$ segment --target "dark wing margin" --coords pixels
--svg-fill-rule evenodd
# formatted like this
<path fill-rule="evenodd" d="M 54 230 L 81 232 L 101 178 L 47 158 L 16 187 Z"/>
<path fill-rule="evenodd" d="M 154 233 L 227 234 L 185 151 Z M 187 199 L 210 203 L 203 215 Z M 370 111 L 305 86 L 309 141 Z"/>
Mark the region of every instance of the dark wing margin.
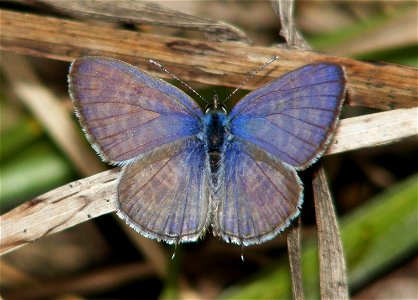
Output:
<path fill-rule="evenodd" d="M 198 140 L 193 138 L 173 143 L 169 146 L 154 152 L 131 164 L 124 166 L 119 181 L 117 190 L 118 200 L 118 215 L 131 227 L 146 237 L 164 241 L 168 243 L 178 243 L 195 241 L 204 235 L 210 221 L 210 216 L 209 212 L 210 204 L 209 162 L 206 147 Z"/>
<path fill-rule="evenodd" d="M 215 204 L 216 209 L 213 213 L 212 225 L 214 233 L 226 241 L 245 246 L 261 243 L 271 239 L 288 227 L 291 221 L 299 215 L 299 210 L 303 201 L 303 188 L 300 180 L 294 168 L 275 159 L 268 153 L 256 146 L 249 143 L 235 140 L 227 145 L 223 157 L 222 184 L 218 191 Z"/>
<path fill-rule="evenodd" d="M 257 145 L 265 150 L 275 157 L 293 166 L 299 170 L 306 168 L 316 161 L 318 157 L 322 155 L 334 133 L 340 113 L 345 92 L 345 75 L 341 66 L 328 63 L 318 63 L 304 66 L 281 77 L 248 94 L 234 107 L 231 113 L 231 131 L 233 135 Z"/>
<path fill-rule="evenodd" d="M 68 77 L 70 95 L 74 103 L 77 115 L 89 141 L 104 161 L 118 165 L 128 164 L 134 158 L 160 146 L 196 134 L 200 131 L 200 120 L 202 116 L 202 111 L 194 101 L 182 91 L 168 83 L 150 75 L 129 64 L 115 59 L 100 57 L 83 57 L 75 60 L 71 65 Z"/>

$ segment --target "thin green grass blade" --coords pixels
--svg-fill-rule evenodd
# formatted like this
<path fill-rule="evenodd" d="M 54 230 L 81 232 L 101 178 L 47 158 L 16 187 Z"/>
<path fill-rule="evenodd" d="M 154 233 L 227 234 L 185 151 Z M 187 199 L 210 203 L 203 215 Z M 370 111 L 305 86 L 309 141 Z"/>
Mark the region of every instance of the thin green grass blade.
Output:
<path fill-rule="evenodd" d="M 340 219 L 340 226 L 342 239 L 347 262 L 349 286 L 351 291 L 355 291 L 389 268 L 418 250 L 417 235 L 418 212 L 417 207 L 417 188 L 418 174 L 417 174 L 390 188 L 369 201 L 351 213 Z M 283 257 L 268 269 L 248 280 L 225 291 L 219 298 L 224 299 L 291 299 L 290 275 L 287 258 Z M 319 284 L 317 246 L 315 241 L 308 241 L 302 248 L 302 267 L 305 295 L 307 299 L 319 298 Z"/>

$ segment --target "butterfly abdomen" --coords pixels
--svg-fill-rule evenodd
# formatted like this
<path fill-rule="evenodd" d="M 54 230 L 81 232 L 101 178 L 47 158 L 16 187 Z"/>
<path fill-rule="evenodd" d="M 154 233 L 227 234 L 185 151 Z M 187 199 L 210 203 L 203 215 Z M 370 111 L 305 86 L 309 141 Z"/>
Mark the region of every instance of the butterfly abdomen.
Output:
<path fill-rule="evenodd" d="M 210 165 L 212 177 L 212 181 L 215 186 L 217 185 L 217 180 L 216 175 L 218 172 L 221 155 L 226 137 L 229 133 L 228 124 L 229 123 L 228 116 L 222 111 L 215 109 L 208 111 L 203 118 L 205 126 L 205 133 L 208 152 L 210 159 Z"/>

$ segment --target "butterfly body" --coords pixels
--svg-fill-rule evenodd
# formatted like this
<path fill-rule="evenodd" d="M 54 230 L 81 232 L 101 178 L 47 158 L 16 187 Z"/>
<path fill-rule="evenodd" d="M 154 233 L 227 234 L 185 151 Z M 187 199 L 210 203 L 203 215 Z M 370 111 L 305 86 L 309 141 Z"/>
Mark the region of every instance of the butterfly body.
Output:
<path fill-rule="evenodd" d="M 220 110 L 210 110 L 204 115 L 203 119 L 205 126 L 205 139 L 208 144 L 208 149 L 209 153 L 218 153 L 221 151 L 225 141 L 228 137 L 230 135 L 229 130 L 229 122 L 228 117 L 226 113 Z"/>
<path fill-rule="evenodd" d="M 203 117 L 204 131 L 202 142 L 207 143 L 207 149 L 210 162 L 210 166 L 211 178 L 213 190 L 215 190 L 218 185 L 219 170 L 222 154 L 224 150 L 225 143 L 231 136 L 229 132 L 229 119 L 227 114 L 222 110 L 215 108 L 209 108 Z"/>
<path fill-rule="evenodd" d="M 306 169 L 324 152 L 335 130 L 345 91 L 345 77 L 342 69 L 339 65 L 324 63 L 307 65 L 274 80 L 247 95 L 227 114 L 217 100 L 204 113 L 194 101 L 181 90 L 126 63 L 114 59 L 97 57 L 86 57 L 75 60 L 70 69 L 69 88 L 81 125 L 93 147 L 105 161 L 123 166 L 117 188 L 118 214 L 132 227 L 145 236 L 171 243 L 177 243 L 194 241 L 202 237 L 208 229 L 225 241 L 243 245 L 257 244 L 269 240 L 285 229 L 299 213 L 303 198 L 303 188 L 296 171 Z"/>

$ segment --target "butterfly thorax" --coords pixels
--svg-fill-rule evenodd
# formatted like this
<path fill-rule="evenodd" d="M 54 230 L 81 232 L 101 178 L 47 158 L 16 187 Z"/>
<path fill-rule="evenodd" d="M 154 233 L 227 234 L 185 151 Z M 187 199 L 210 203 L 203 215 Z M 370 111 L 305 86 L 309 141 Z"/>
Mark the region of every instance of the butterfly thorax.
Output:
<path fill-rule="evenodd" d="M 219 153 L 222 148 L 224 143 L 225 137 L 228 133 L 228 117 L 224 111 L 218 110 L 209 110 L 204 117 L 205 133 L 208 149 L 209 154 L 214 153 Z"/>

